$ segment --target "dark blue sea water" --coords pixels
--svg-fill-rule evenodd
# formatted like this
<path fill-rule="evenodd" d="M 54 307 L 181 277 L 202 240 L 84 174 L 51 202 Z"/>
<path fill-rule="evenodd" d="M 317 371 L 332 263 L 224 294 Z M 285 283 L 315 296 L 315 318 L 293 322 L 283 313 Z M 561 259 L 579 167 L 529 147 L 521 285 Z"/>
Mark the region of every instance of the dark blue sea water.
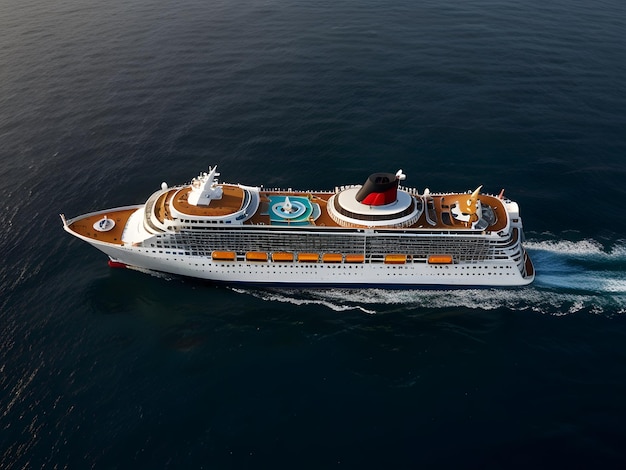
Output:
<path fill-rule="evenodd" d="M 623 0 L 360 0 L 249 0 L 179 1 L 1 0 L 0 11 L 0 468 L 237 468 L 622 468 L 626 467 L 626 8 Z M 408 185 L 439 191 L 472 189 L 483 183 L 486 192 L 505 192 L 520 204 L 530 252 L 539 275 L 528 288 L 443 291 L 237 289 L 107 267 L 105 255 L 63 232 L 59 216 L 141 202 L 163 182 L 183 183 L 211 164 L 219 164 L 223 180 L 315 190 L 362 183 L 370 172 L 405 170 Z"/>

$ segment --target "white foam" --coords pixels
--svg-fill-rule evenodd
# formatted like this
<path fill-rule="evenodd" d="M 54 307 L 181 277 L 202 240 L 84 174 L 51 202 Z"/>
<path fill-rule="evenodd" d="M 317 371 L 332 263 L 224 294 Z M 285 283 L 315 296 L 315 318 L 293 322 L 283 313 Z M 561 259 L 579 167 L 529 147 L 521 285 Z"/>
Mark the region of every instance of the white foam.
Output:
<path fill-rule="evenodd" d="M 538 274 L 536 280 L 536 284 L 545 287 L 568 289 L 585 292 L 626 294 L 626 278 L 625 274 L 612 272 L 600 271 L 585 271 L 581 272 L 562 273 L 554 274 L 555 273 Z"/>
<path fill-rule="evenodd" d="M 323 297 L 316 299 L 306 299 L 297 294 L 305 291 L 277 290 L 267 291 L 254 289 L 232 288 L 230 289 L 236 292 L 246 294 L 268 301 L 275 301 L 294 304 L 299 306 L 304 305 L 320 305 L 335 311 L 339 311 L 359 310 L 370 315 L 377 312 L 373 310 L 369 310 L 358 305 L 341 305 L 325 299 Z"/>
<path fill-rule="evenodd" d="M 555 289 L 563 289 L 600 294 L 626 294 L 626 274 L 622 268 L 622 263 L 626 262 L 626 246 L 622 240 L 606 251 L 599 242 L 592 240 L 585 240 L 574 242 L 565 240 L 535 241 L 531 240 L 525 244 L 537 269 L 536 286 Z"/>
<path fill-rule="evenodd" d="M 298 305 L 319 305 L 338 312 L 356 310 L 369 314 L 388 313 L 395 311 L 437 310 L 441 309 L 462 308 L 480 310 L 492 310 L 503 308 L 515 311 L 528 311 L 557 316 L 572 314 L 583 311 L 594 314 L 618 314 L 626 312 L 626 295 L 601 295 L 586 293 L 559 292 L 552 289 L 547 290 L 540 287 L 527 287 L 522 289 L 485 289 L 419 290 L 349 289 L 303 290 L 282 290 L 272 291 L 237 289 L 235 291 L 269 301 L 276 301 Z"/>
<path fill-rule="evenodd" d="M 573 257 L 588 258 L 596 258 L 616 260 L 626 260 L 626 242 L 620 241 L 606 251 L 599 241 L 586 239 L 579 241 L 557 240 L 546 240 L 542 241 L 536 240 L 529 240 L 524 243 L 525 247 L 530 251 L 547 252 L 555 254 Z"/>
<path fill-rule="evenodd" d="M 169 281 L 173 279 L 172 275 L 158 271 L 155 271 L 145 268 L 128 265 L 125 268 L 137 271 L 155 277 L 167 280 Z"/>

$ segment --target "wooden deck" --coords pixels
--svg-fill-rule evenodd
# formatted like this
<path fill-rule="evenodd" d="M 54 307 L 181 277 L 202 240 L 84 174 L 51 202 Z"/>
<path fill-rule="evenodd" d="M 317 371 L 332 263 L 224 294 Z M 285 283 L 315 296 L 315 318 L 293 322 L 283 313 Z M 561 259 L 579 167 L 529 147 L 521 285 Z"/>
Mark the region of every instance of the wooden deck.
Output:
<path fill-rule="evenodd" d="M 459 202 L 467 199 L 469 195 L 465 194 L 450 194 L 439 196 L 432 196 L 437 216 L 437 225 L 431 226 L 428 222 L 424 213 L 420 218 L 411 228 L 425 228 L 457 230 L 469 229 L 470 227 L 466 223 L 456 220 L 450 212 L 450 206 L 456 202 Z M 490 206 L 493 209 L 496 216 L 496 221 L 493 225 L 486 228 L 485 230 L 492 231 L 499 231 L 505 228 L 507 219 L 506 210 L 501 200 L 493 196 L 480 194 L 478 197 L 482 205 Z"/>
<path fill-rule="evenodd" d="M 69 225 L 71 230 L 78 234 L 92 239 L 114 244 L 122 245 L 122 234 L 130 215 L 138 209 L 131 209 L 121 210 L 117 211 L 113 210 L 107 213 L 101 213 L 81 219 Z M 101 220 L 104 216 L 115 221 L 116 223 L 114 228 L 106 232 L 101 232 L 94 229 L 93 226 L 97 221 Z"/>
<path fill-rule="evenodd" d="M 321 215 L 315 222 L 315 226 L 340 227 L 329 215 L 326 207 L 330 199 L 335 193 L 281 192 L 260 192 L 261 204 L 259 210 L 245 223 L 255 225 L 259 224 L 270 225 L 269 212 L 269 196 L 281 195 L 309 197 L 311 202 L 319 204 L 321 211 Z M 450 206 L 455 202 L 467 199 L 468 194 L 451 194 L 447 195 L 436 195 L 432 196 L 437 217 L 436 225 L 429 225 L 424 211 L 416 223 L 407 228 L 414 229 L 435 230 L 468 230 L 469 228 L 465 223 L 455 219 L 450 212 Z M 479 199 L 483 205 L 488 205 L 493 209 L 496 216 L 495 224 L 487 228 L 488 231 L 498 231 L 505 228 L 507 217 L 506 211 L 501 200 L 493 196 L 480 194 Z M 362 228 L 370 228 L 366 224 Z"/>
<path fill-rule="evenodd" d="M 168 202 L 172 201 L 175 208 L 183 213 L 198 216 L 211 216 L 229 214 L 240 210 L 244 197 L 243 190 L 235 186 L 224 186 L 224 193 L 221 200 L 213 200 L 210 207 L 198 207 L 190 205 L 187 200 L 191 188 L 173 189 L 159 197 L 154 207 L 156 215 L 162 222 L 166 218 L 171 218 Z M 99 213 L 73 222 L 69 227 L 75 233 L 95 240 L 122 245 L 122 233 L 131 214 L 138 209 L 133 208 Z M 320 206 L 321 214 L 315 222 L 314 226 L 340 227 L 329 215 L 326 207 L 330 198 L 335 193 L 283 192 L 270 192 L 262 191 L 259 210 L 245 223 L 255 225 L 270 225 L 269 208 L 269 196 L 276 195 L 304 196 Z M 455 220 L 449 210 L 451 204 L 463 199 L 466 194 L 432 195 L 438 222 L 434 225 L 429 224 L 424 213 L 420 217 L 409 229 L 438 230 L 469 230 L 465 223 Z M 505 228 L 507 219 L 506 210 L 502 201 L 494 196 L 480 195 L 481 204 L 492 207 L 496 216 L 496 223 L 484 229 L 488 231 L 499 231 Z M 115 227 L 106 233 L 94 230 L 93 225 L 105 216 L 115 221 Z M 532 272 L 532 264 L 527 269 Z M 297 226 L 302 230 L 306 226 Z M 364 224 L 363 228 L 370 228 Z"/>
<path fill-rule="evenodd" d="M 186 187 L 180 190 L 172 191 L 173 193 L 168 199 L 172 199 L 173 207 L 180 212 L 193 216 L 222 216 L 232 214 L 240 210 L 242 207 L 244 199 L 244 192 L 240 187 L 229 185 L 222 185 L 223 194 L 221 199 L 212 200 L 209 206 L 196 206 L 188 203 L 188 198 L 191 191 L 191 187 Z"/>

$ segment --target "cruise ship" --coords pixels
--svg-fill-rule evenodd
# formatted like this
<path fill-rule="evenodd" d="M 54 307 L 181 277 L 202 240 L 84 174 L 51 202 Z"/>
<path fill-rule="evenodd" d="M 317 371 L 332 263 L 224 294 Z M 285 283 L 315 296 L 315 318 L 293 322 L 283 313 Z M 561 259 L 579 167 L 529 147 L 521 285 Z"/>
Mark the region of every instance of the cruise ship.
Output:
<path fill-rule="evenodd" d="M 201 173 L 188 184 L 170 187 L 165 183 L 142 204 L 97 211 L 69 219 L 61 214 L 64 229 L 109 256 L 109 266 L 138 268 L 230 284 L 247 284 L 264 286 L 353 287 L 376 287 L 385 288 L 521 286 L 531 283 L 535 275 L 534 267 L 523 245 L 524 237 L 518 204 L 504 197 L 503 191 L 498 195 L 483 194 L 480 187 L 473 191 L 458 193 L 437 193 L 404 186 L 404 172 L 371 174 L 363 184 L 340 186 L 331 191 L 288 190 L 219 182 L 216 165 Z"/>

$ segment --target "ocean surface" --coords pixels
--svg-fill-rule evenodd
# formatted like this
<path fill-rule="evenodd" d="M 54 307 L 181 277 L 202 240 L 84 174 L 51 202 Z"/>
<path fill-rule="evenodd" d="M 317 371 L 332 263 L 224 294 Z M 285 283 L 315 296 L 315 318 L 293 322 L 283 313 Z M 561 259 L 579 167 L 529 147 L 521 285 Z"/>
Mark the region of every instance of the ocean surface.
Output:
<path fill-rule="evenodd" d="M 626 468 L 626 4 L 621 0 L 319 0 L 185 0 L 175 1 L 0 0 L 0 468 L 7 469 L 450 468 Z M 318 190 L 363 182 L 371 172 L 405 170 L 408 185 L 433 191 L 465 191 L 483 184 L 485 192 L 504 193 L 520 204 L 529 251 L 537 271 L 536 281 L 526 288 L 467 290 L 319 290 L 228 288 L 169 276 L 108 268 L 105 255 L 63 232 L 59 212 L 71 217 L 94 210 L 143 202 L 163 182 L 181 184 L 216 163 L 224 181 Z"/>

